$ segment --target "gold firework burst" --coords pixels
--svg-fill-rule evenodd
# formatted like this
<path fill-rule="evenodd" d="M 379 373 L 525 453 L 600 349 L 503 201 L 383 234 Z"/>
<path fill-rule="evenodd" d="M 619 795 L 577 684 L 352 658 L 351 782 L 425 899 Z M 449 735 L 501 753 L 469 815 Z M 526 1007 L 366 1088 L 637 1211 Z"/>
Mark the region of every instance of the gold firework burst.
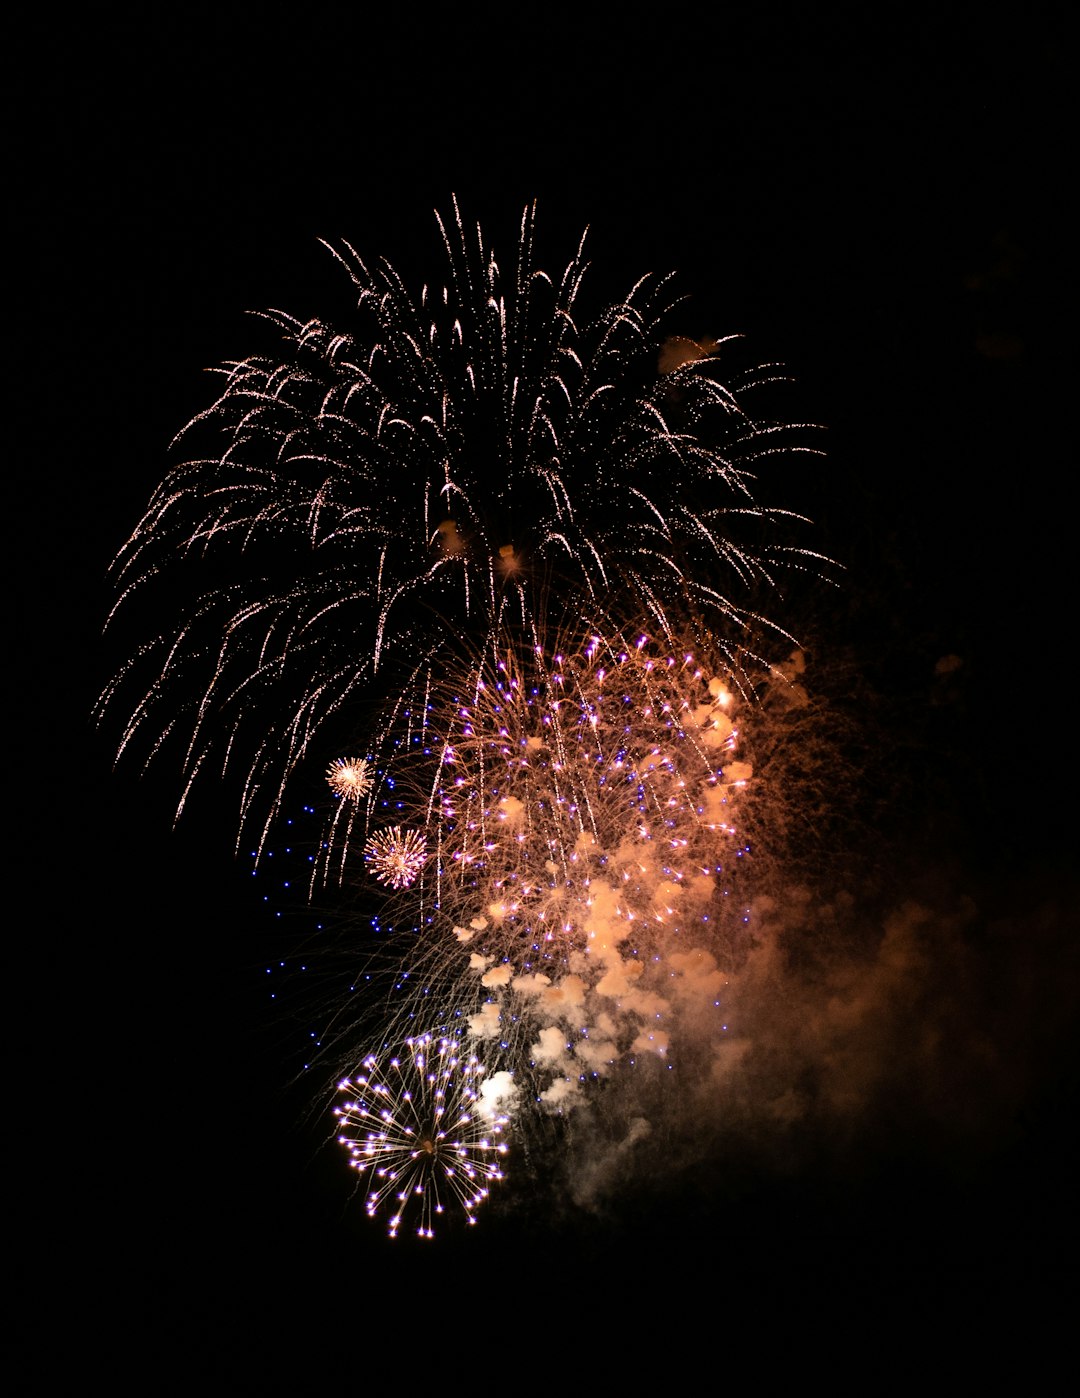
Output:
<path fill-rule="evenodd" d="M 410 886 L 419 875 L 427 858 L 426 841 L 423 834 L 415 830 L 404 830 L 399 826 L 393 826 L 372 835 L 365 845 L 364 856 L 374 876 L 381 882 L 396 890 Z"/>
<path fill-rule="evenodd" d="M 361 758 L 337 758 L 329 766 L 326 774 L 328 783 L 335 794 L 339 797 L 357 802 L 370 791 L 373 784 L 368 761 Z"/>

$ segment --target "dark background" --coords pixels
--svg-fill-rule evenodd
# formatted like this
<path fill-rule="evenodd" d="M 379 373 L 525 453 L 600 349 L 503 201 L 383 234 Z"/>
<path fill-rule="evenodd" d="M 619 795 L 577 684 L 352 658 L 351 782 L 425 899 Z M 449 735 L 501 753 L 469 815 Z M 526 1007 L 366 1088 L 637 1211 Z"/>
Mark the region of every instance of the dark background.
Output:
<path fill-rule="evenodd" d="M 1039 6 L 1005 33 L 980 6 L 906 10 L 709 6 L 504 9 L 480 4 L 427 19 L 354 7 L 264 5 L 129 12 L 68 21 L 26 43 L 15 144 L 28 176 L 15 216 L 29 258 L 31 444 L 16 492 L 17 613 L 33 740 L 15 754 L 39 800 L 28 862 L 38 903 L 22 937 L 45 954 L 27 1057 L 48 1166 L 44 1220 L 61 1260 L 57 1306 L 108 1316 L 101 1329 L 218 1371 L 221 1353 L 271 1355 L 314 1323 L 334 1349 L 377 1352 L 394 1334 L 432 1354 L 457 1332 L 482 1362 L 486 1344 L 552 1347 L 617 1325 L 627 1351 L 645 1319 L 665 1346 L 716 1314 L 767 1337 L 806 1317 L 846 1328 L 869 1320 L 956 1340 L 1039 1299 L 1046 1336 L 1065 1277 L 1074 1059 L 1068 1049 L 1076 914 L 1067 818 L 1073 769 L 1069 380 L 1064 325 L 1066 169 L 1064 8 Z M 170 437 L 209 397 L 202 370 L 254 344 L 244 312 L 273 304 L 300 314 L 342 305 L 340 280 L 315 239 L 345 237 L 365 253 L 386 253 L 413 286 L 441 270 L 433 216 L 451 194 L 507 249 L 526 201 L 538 199 L 540 261 L 564 261 L 588 223 L 596 295 L 620 295 L 643 271 L 678 271 L 690 335 L 746 333 L 754 356 L 788 364 L 800 413 L 828 426 L 828 462 L 788 484 L 850 581 L 816 626 L 872 681 L 890 741 L 910 744 L 909 782 L 926 787 L 918 823 L 895 857 L 933 897 L 970 897 L 996 933 L 972 934 L 996 986 L 1025 985 L 1019 1021 L 1003 1031 L 1023 1087 L 972 1142 L 941 1149 L 895 1124 L 887 1145 L 748 1183 L 708 1178 L 623 1203 L 605 1216 L 492 1208 L 469 1236 L 393 1247 L 345 1205 L 348 1173 L 307 1118 L 312 1089 L 291 1082 L 300 1050 L 260 979 L 304 918 L 270 873 L 253 880 L 228 810 L 204 790 L 174 832 L 175 789 L 163 773 L 111 768 L 115 733 L 92 731 L 85 715 L 120 657 L 99 635 L 112 596 L 104 573 L 164 471 Z M 947 654 L 964 662 L 943 701 L 933 668 Z"/>

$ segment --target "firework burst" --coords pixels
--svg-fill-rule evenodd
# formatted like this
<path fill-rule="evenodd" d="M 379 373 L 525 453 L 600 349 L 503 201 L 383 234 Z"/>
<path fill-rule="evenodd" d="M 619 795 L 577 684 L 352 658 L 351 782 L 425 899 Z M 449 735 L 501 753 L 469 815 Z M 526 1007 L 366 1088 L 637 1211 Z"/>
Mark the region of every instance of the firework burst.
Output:
<path fill-rule="evenodd" d="M 373 783 L 368 763 L 365 759 L 349 758 L 337 758 L 327 769 L 327 781 L 334 794 L 344 799 L 358 802 L 371 790 Z"/>
<path fill-rule="evenodd" d="M 491 1184 L 504 1178 L 501 1162 L 509 1149 L 502 1137 L 509 1121 L 501 1105 L 513 1092 L 507 1073 L 488 1078 L 481 1062 L 456 1039 L 426 1034 L 408 1039 L 402 1051 L 381 1061 L 374 1053 L 365 1058 L 360 1070 L 338 1084 L 345 1100 L 336 1110 L 340 1143 L 348 1149 L 352 1166 L 367 1178 L 367 1214 L 375 1217 L 385 1206 L 392 1210 L 387 1226 L 391 1237 L 396 1236 L 407 1214 L 415 1217 L 418 1236 L 431 1239 L 435 1217 L 443 1214 L 447 1203 L 457 1203 L 472 1224 L 475 1210 L 488 1196 Z"/>
<path fill-rule="evenodd" d="M 375 833 L 368 840 L 364 848 L 364 856 L 372 873 L 382 883 L 395 890 L 407 888 L 419 877 L 427 858 L 426 836 L 416 830 L 403 830 L 398 825 Z"/>
<path fill-rule="evenodd" d="M 220 397 L 177 438 L 190 452 L 168 475 L 115 565 L 121 604 L 135 595 L 174 606 L 168 580 L 198 568 L 195 600 L 116 677 L 99 703 L 129 708 L 120 750 L 144 738 L 156 752 L 165 733 L 186 734 L 184 797 L 199 771 L 235 769 L 242 779 L 242 823 L 278 811 L 285 786 L 328 719 L 381 693 L 393 709 L 418 708 L 428 680 L 456 668 L 461 638 L 537 637 L 570 619 L 643 614 L 657 634 L 674 636 L 688 613 L 698 617 L 730 661 L 761 622 L 754 599 L 790 569 L 818 563 L 786 541 L 791 515 L 759 505 L 752 496 L 755 472 L 773 457 L 808 451 L 805 427 L 756 418 L 749 407 L 757 387 L 777 376 L 772 367 L 719 377 L 725 342 L 671 341 L 660 358 L 664 318 L 676 302 L 669 278 L 642 278 L 623 299 L 592 315 L 585 310 L 583 245 L 559 275 L 549 275 L 533 260 L 534 212 L 526 209 L 511 272 L 505 276 L 481 232 L 468 230 L 455 205 L 452 220 L 439 220 L 447 260 L 445 280 L 412 296 L 389 263 L 368 264 L 347 244 L 331 250 L 352 283 L 354 310 L 341 327 L 272 310 L 263 317 L 281 337 L 279 350 L 226 364 Z"/>
<path fill-rule="evenodd" d="M 699 891 L 716 879 L 718 858 L 737 849 L 733 805 L 751 770 L 736 757 L 738 731 L 731 715 L 732 693 L 687 651 L 658 650 L 640 633 L 630 645 L 592 635 L 578 648 L 531 654 L 520 666 L 507 655 L 492 663 L 463 699 L 455 695 L 446 706 L 447 738 L 437 745 L 440 765 L 427 824 L 438 832 L 439 902 L 463 921 L 468 912 L 506 930 L 506 946 L 530 947 L 539 959 L 564 959 L 569 949 L 590 950 L 583 914 L 594 881 L 618 885 L 620 913 L 648 947 L 649 928 L 664 926 L 675 913 L 668 905 L 698 881 Z"/>
<path fill-rule="evenodd" d="M 391 1017 L 401 1027 L 422 1015 L 464 1016 L 472 1034 L 508 1063 L 530 1066 L 540 1096 L 552 1089 L 554 1077 L 596 1077 L 631 1052 L 668 1050 L 679 993 L 698 974 L 721 976 L 746 925 L 741 874 L 748 850 L 739 833 L 739 808 L 752 789 L 750 765 L 740 755 L 735 693 L 687 648 L 661 647 L 636 629 L 624 635 L 569 637 L 551 652 L 504 653 L 473 665 L 465 687 L 450 680 L 431 692 L 419 742 L 403 745 L 395 770 L 395 797 L 427 832 L 427 860 L 406 896 L 392 890 L 384 921 L 423 932 L 403 934 L 399 953 L 410 974 L 401 980 Z"/>

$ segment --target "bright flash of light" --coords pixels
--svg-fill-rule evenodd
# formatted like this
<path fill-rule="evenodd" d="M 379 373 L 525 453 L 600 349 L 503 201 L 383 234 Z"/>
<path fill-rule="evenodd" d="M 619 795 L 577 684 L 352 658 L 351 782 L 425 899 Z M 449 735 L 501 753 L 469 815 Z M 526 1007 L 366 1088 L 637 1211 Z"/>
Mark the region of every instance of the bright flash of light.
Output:
<path fill-rule="evenodd" d="M 598 908 L 608 889 L 617 889 L 615 909 L 624 938 L 634 921 L 634 954 L 694 935 L 691 909 L 712 902 L 717 884 L 736 859 L 735 804 L 751 768 L 737 757 L 738 729 L 726 709 L 731 695 L 685 648 L 658 647 L 640 638 L 630 647 L 613 638 L 590 635 L 578 644 L 514 659 L 507 653 L 478 674 L 464 700 L 456 694 L 432 714 L 432 727 L 445 722 L 448 735 L 429 745 L 444 754 L 426 824 L 439 849 L 440 906 L 460 922 L 483 915 L 490 928 L 478 941 L 500 962 L 509 957 L 524 971 L 547 969 L 576 948 L 586 955 L 609 942 L 597 928 Z"/>
<path fill-rule="evenodd" d="M 366 1057 L 360 1069 L 338 1085 L 344 1100 L 336 1109 L 339 1142 L 348 1149 L 353 1167 L 365 1177 L 367 1188 L 366 1208 L 370 1217 L 389 1209 L 388 1230 L 392 1238 L 407 1221 L 420 1237 L 432 1238 L 435 1220 L 451 1204 L 458 1204 L 472 1224 L 476 1208 L 488 1197 L 490 1184 L 503 1178 L 502 1161 L 509 1148 L 503 1138 L 509 1118 L 481 1096 L 486 1069 L 458 1038 L 426 1034 L 408 1039 L 399 1054 Z"/>

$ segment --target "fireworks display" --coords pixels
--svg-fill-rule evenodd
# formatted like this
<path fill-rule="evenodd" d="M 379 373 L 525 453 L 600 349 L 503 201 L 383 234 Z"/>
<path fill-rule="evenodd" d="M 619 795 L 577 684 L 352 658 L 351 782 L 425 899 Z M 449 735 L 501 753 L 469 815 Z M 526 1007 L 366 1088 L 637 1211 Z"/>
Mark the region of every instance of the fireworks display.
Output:
<path fill-rule="evenodd" d="M 523 939 L 544 959 L 552 947 L 585 949 L 581 916 L 568 910 L 600 878 L 612 879 L 620 888 L 620 915 L 645 929 L 672 914 L 659 911 L 664 896 L 677 897 L 696 876 L 709 881 L 716 875 L 715 861 L 734 841 L 732 798 L 750 770 L 735 758 L 738 734 L 729 714 L 733 696 L 720 679 L 707 676 L 690 652 L 654 654 L 645 635 L 625 649 L 594 634 L 576 654 L 533 655 L 524 673 L 501 659 L 464 702 L 455 697 L 440 752 L 440 778 L 431 812 L 440 838 L 441 905 L 484 915 L 500 926 L 520 927 L 510 946 Z M 674 886 L 656 898 L 664 879 Z"/>
<path fill-rule="evenodd" d="M 510 275 L 457 211 L 440 225 L 447 262 L 446 280 L 411 296 L 390 264 L 367 265 L 347 244 L 331 250 L 352 282 L 354 316 L 343 328 L 268 311 L 283 349 L 226 364 L 219 398 L 178 437 L 189 455 L 170 472 L 116 563 L 121 603 L 197 571 L 196 598 L 118 674 L 99 704 L 125 710 L 121 752 L 143 739 L 154 753 L 182 734 L 185 796 L 200 772 L 239 775 L 241 829 L 255 821 L 260 849 L 291 782 L 322 770 L 336 801 L 315 866 L 317 881 L 362 875 L 400 928 L 397 998 L 374 1036 L 364 1016 L 341 1036 L 403 1046 L 393 1058 L 370 1054 L 341 1084 L 340 1139 L 367 1180 L 369 1213 L 390 1209 L 394 1235 L 410 1210 L 423 1237 L 450 1199 L 471 1215 L 501 1171 L 508 1114 L 579 1111 L 594 1081 L 630 1071 L 642 1054 L 672 1064 L 680 1046 L 723 1036 L 723 992 L 748 918 L 740 808 L 754 784 L 741 744 L 772 642 L 791 640 L 763 604 L 789 570 L 818 569 L 824 560 L 788 541 L 798 517 L 755 502 L 754 472 L 806 446 L 806 428 L 751 416 L 754 389 L 779 377 L 771 367 L 719 377 L 725 343 L 671 337 L 664 324 L 675 303 L 669 279 L 642 278 L 624 299 L 591 316 L 585 311 L 583 246 L 554 278 L 533 262 L 533 212 L 526 210 Z M 328 732 L 360 724 L 365 758 L 327 758 Z"/>

